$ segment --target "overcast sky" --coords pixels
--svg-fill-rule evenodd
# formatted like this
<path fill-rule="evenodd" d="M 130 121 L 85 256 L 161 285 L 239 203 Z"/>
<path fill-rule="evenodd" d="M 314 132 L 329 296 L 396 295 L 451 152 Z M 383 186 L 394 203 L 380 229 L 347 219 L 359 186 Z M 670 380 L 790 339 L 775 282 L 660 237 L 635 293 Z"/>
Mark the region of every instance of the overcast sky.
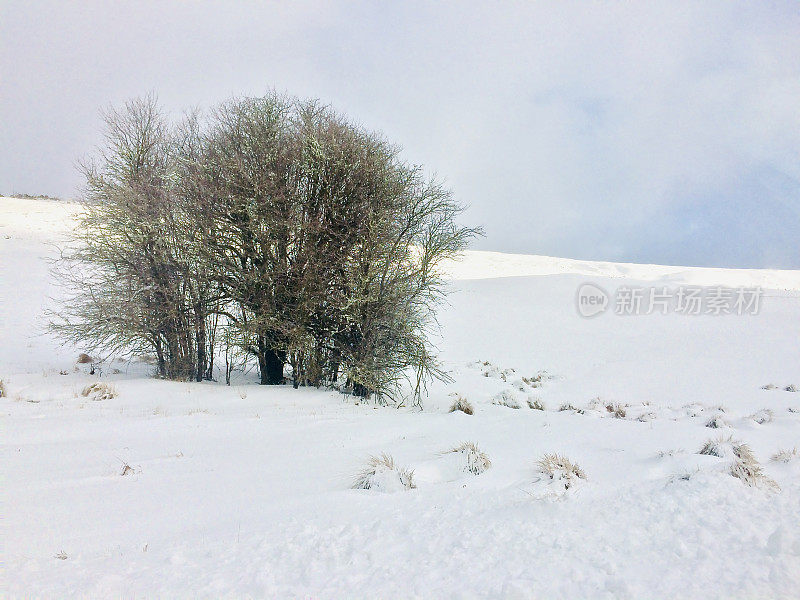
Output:
<path fill-rule="evenodd" d="M 232 95 L 259 95 L 271 88 L 323 100 L 404 147 L 404 156 L 446 179 L 460 201 L 470 206 L 464 222 L 483 225 L 487 234 L 475 248 L 590 259 L 712 266 L 800 268 L 800 2 L 607 3 L 381 3 L 111 2 L 2 2 L 0 6 L 0 192 L 76 196 L 80 180 L 73 165 L 99 142 L 100 108 L 154 90 L 169 111 L 209 106 Z"/>

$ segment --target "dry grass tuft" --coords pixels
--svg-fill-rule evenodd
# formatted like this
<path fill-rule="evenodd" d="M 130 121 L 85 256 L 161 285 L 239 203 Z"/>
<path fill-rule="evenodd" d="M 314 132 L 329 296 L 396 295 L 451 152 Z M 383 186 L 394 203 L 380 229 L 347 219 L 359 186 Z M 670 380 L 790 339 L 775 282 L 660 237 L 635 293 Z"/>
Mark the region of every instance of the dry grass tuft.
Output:
<path fill-rule="evenodd" d="M 605 410 L 609 413 L 615 418 L 626 418 L 626 413 L 625 406 L 617 403 L 610 403 L 605 405 Z"/>
<path fill-rule="evenodd" d="M 454 412 L 459 411 L 464 413 L 468 415 L 474 415 L 474 409 L 470 402 L 459 394 L 453 394 L 456 397 L 448 412 Z"/>
<path fill-rule="evenodd" d="M 0 380 L 0 398 L 4 398 L 8 396 L 8 393 L 4 383 L 3 380 Z"/>
<path fill-rule="evenodd" d="M 492 404 L 503 406 L 514 409 L 520 409 L 521 406 L 519 401 L 512 390 L 505 390 L 492 397 Z"/>
<path fill-rule="evenodd" d="M 565 489 L 569 489 L 577 479 L 587 479 L 586 474 L 578 464 L 573 462 L 566 457 L 556 454 L 546 454 L 536 463 L 540 471 L 552 480 L 559 480 L 563 482 Z"/>
<path fill-rule="evenodd" d="M 768 409 L 762 409 L 753 414 L 749 418 L 759 424 L 763 424 L 767 423 L 772 422 L 774 418 L 774 414 L 772 410 Z"/>
<path fill-rule="evenodd" d="M 528 407 L 533 410 L 545 411 L 545 407 L 540 399 L 535 397 L 529 397 L 527 400 Z"/>
<path fill-rule="evenodd" d="M 755 457 L 748 445 L 729 436 L 728 438 L 721 437 L 715 440 L 708 440 L 700 450 L 700 454 L 730 459 L 729 474 L 739 479 L 747 485 L 776 491 L 780 489 L 777 483 L 764 473 L 763 469 Z"/>
<path fill-rule="evenodd" d="M 89 355 L 85 353 L 81 353 L 78 357 L 76 362 L 79 364 L 90 364 L 94 361 L 93 360 Z"/>
<path fill-rule="evenodd" d="M 554 377 L 546 371 L 540 371 L 533 376 L 529 377 L 522 377 L 522 381 L 526 384 L 534 388 L 539 387 L 545 382 L 553 379 Z"/>
<path fill-rule="evenodd" d="M 473 475 L 479 475 L 491 467 L 491 461 L 486 453 L 480 450 L 476 444 L 472 442 L 465 442 L 448 451 L 447 453 L 458 453 L 463 455 L 466 459 L 466 470 Z"/>
<path fill-rule="evenodd" d="M 406 489 L 412 489 L 416 488 L 413 478 L 414 472 L 405 468 L 396 465 L 392 456 L 384 453 L 383 453 L 379 456 L 371 456 L 368 460 L 367 465 L 357 477 L 352 486 L 353 489 L 371 489 L 382 486 L 377 480 L 379 476 L 391 471 L 394 471 L 402 487 Z"/>
<path fill-rule="evenodd" d="M 702 455 L 708 455 L 720 458 L 729 458 L 733 457 L 732 446 L 741 442 L 734 441 L 731 436 L 725 437 L 721 436 L 716 439 L 709 439 L 701 448 L 698 453 Z"/>
<path fill-rule="evenodd" d="M 117 393 L 113 385 L 103 382 L 96 382 L 87 386 L 82 390 L 81 395 L 95 401 L 108 400 L 116 397 Z"/>
<path fill-rule="evenodd" d="M 799 454 L 796 447 L 790 450 L 780 449 L 769 459 L 774 462 L 788 463 L 798 458 Z"/>
<path fill-rule="evenodd" d="M 728 422 L 724 418 L 721 414 L 718 414 L 713 417 L 707 422 L 706 421 L 705 427 L 715 429 L 719 429 L 724 428 L 729 426 Z"/>
<path fill-rule="evenodd" d="M 746 444 L 741 444 L 733 448 L 737 458 L 731 465 L 729 471 L 731 475 L 741 480 L 746 484 L 752 487 L 762 487 L 774 491 L 779 491 L 780 487 L 776 482 L 764 473 L 763 469 L 754 456 L 749 448 Z"/>

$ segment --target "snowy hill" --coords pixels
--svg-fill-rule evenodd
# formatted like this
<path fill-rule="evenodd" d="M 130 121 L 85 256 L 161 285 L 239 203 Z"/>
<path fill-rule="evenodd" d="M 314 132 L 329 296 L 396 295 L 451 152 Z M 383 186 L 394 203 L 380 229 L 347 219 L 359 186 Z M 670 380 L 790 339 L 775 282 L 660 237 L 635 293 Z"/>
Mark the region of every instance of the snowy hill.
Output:
<path fill-rule="evenodd" d="M 257 386 L 252 373 L 232 386 L 158 381 L 147 377 L 147 364 L 120 362 L 104 365 L 100 379 L 74 362 L 81 348 L 61 348 L 45 332 L 44 311 L 59 291 L 49 277 L 47 261 L 77 208 L 65 202 L 1 198 L 0 203 L 0 378 L 3 382 L 3 595 L 48 597 L 581 598 L 797 598 L 800 587 L 800 457 L 789 451 L 800 444 L 800 383 L 800 271 L 714 269 L 607 263 L 473 251 L 449 267 L 453 291 L 441 313 L 440 352 L 454 383 L 433 385 L 422 412 L 360 403 L 331 391 Z M 414 489 L 406 489 L 394 470 L 377 473 L 373 489 L 350 489 L 370 455 L 390 454 L 398 466 L 413 470 Z M 696 287 L 702 287 L 701 315 L 649 302 L 665 291 L 678 304 Z M 492 460 L 487 471 L 475 476 L 465 455 L 445 451 L 472 441 Z M 581 289 L 605 292 L 607 307 L 589 319 L 579 315 Z M 550 452 L 577 462 L 585 478 L 562 468 L 551 476 L 536 463 Z M 96 380 L 113 386 L 116 397 L 97 400 L 80 392 Z M 743 453 L 744 442 L 757 462 L 742 478 L 730 475 Z M 475 414 L 448 412 L 456 394 L 468 400 Z M 758 295 L 758 308 L 734 305 L 740 292 Z M 731 303 L 714 315 L 713 299 L 724 292 Z M 698 453 L 707 441 L 724 438 L 709 455 Z"/>

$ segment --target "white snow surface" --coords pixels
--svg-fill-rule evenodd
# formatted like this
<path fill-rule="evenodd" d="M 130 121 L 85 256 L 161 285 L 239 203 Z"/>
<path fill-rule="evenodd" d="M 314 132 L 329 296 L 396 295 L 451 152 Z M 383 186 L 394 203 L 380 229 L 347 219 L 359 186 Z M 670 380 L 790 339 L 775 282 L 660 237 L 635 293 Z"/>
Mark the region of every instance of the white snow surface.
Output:
<path fill-rule="evenodd" d="M 150 366 L 136 362 L 106 362 L 100 378 L 74 362 L 81 348 L 59 346 L 47 333 L 45 310 L 59 293 L 46 264 L 78 208 L 66 202 L 2 198 L 0 202 L 0 377 L 6 389 L 2 405 L 2 598 L 111 598 L 796 598 L 800 597 L 800 459 L 770 462 L 773 453 L 800 445 L 800 394 L 783 388 L 800 385 L 800 272 L 627 265 L 473 251 L 449 267 L 453 290 L 441 312 L 440 356 L 455 382 L 433 385 L 422 410 L 378 406 L 325 390 L 257 386 L 253 372 L 233 385 L 165 382 L 149 377 Z M 756 315 L 697 316 L 669 315 L 578 317 L 575 290 L 587 281 L 610 290 L 620 285 L 691 285 L 763 286 L 762 310 Z M 745 442 L 781 491 L 749 486 L 729 474 L 730 459 L 698 454 L 705 441 L 722 436 Z M 415 470 L 415 489 L 386 485 L 382 491 L 350 489 L 370 455 L 391 454 L 397 466 Z M 536 464 L 546 452 L 565 455 L 585 471 L 586 479 L 549 479 Z M 490 469 L 473 476 L 449 450 L 465 441 L 475 442 L 491 459 Z M 79 393 L 97 379 L 114 385 L 117 397 L 95 402 Z M 455 391 L 474 405 L 474 415 L 448 411 Z M 623 406 L 624 417 L 615 418 L 605 405 Z M 497 398 L 516 399 L 519 409 L 496 403 Z M 705 427 L 717 415 L 721 429 Z M 546 410 L 527 407 L 537 398 Z"/>

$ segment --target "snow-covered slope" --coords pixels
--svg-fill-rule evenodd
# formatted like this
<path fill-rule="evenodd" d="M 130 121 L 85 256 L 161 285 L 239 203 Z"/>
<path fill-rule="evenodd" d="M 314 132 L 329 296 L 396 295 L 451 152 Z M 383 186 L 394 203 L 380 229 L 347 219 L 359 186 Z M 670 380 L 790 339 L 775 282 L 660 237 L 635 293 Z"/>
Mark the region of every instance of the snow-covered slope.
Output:
<path fill-rule="evenodd" d="M 455 382 L 434 385 L 422 412 L 360 404 L 330 391 L 257 387 L 251 374 L 234 386 L 165 382 L 147 378 L 145 364 L 106 364 L 101 380 L 115 387 L 116 398 L 95 401 L 80 392 L 97 379 L 73 363 L 80 348 L 61 348 L 44 333 L 42 312 L 57 290 L 49 278 L 46 261 L 76 208 L 63 202 L 0 199 L 0 379 L 4 380 L 2 459 L 3 596 L 65 597 L 700 598 L 796 598 L 800 589 L 800 456 L 787 454 L 788 463 L 769 460 L 779 450 L 800 446 L 800 393 L 784 390 L 800 383 L 800 272 L 709 269 L 613 264 L 473 251 L 451 267 L 453 291 L 441 314 L 440 351 Z M 576 291 L 587 281 L 603 289 L 696 286 L 764 287 L 759 314 L 619 316 L 611 310 L 587 320 L 576 312 Z M 721 457 L 697 453 L 706 441 L 722 436 L 748 443 L 767 478 L 754 488 L 729 474 L 732 445 L 721 444 Z M 413 472 L 417 488 L 406 490 L 392 472 L 380 474 L 383 491 L 349 489 L 370 456 L 385 452 Z M 561 453 L 579 464 L 586 477 L 546 476 L 536 465 L 545 453 Z M 464 456 L 442 453 L 465 441 L 473 441 L 491 458 L 491 467 L 479 476 L 469 473 Z M 448 411 L 456 393 L 472 403 L 474 415 Z"/>
<path fill-rule="evenodd" d="M 730 287 L 761 287 L 771 289 L 800 290 L 800 270 L 742 269 L 726 269 L 585 261 L 533 255 L 523 255 L 484 251 L 467 251 L 463 259 L 447 266 L 453 280 L 462 280 L 567 274 L 581 275 L 586 278 L 619 278 L 674 285 L 682 284 L 708 286 L 720 285 Z"/>

